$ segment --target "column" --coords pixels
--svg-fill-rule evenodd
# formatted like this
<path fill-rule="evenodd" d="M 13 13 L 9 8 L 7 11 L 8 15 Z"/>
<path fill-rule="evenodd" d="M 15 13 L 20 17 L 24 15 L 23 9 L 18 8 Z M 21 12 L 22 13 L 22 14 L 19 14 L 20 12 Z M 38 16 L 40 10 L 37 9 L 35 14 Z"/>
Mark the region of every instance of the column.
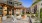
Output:
<path fill-rule="evenodd" d="M 9 12 L 10 17 L 12 14 L 12 8 Z"/>
<path fill-rule="evenodd" d="M 26 14 L 26 8 L 24 11 L 24 14 Z"/>
<path fill-rule="evenodd" d="M 7 7 L 5 5 L 3 8 L 3 15 L 4 17 L 7 13 Z"/>
<path fill-rule="evenodd" d="M 21 8 L 20 13 L 22 16 L 22 10 Z"/>
<path fill-rule="evenodd" d="M 2 23 L 2 15 L 0 15 L 0 23 Z M 1 6 L 1 5 L 0 5 Z M 2 7 L 1 7 L 2 8 Z M 2 12 L 2 11 L 1 11 Z"/>
<path fill-rule="evenodd" d="M 27 17 L 26 12 L 26 8 L 24 11 L 24 16 L 22 17 L 24 21 L 25 20 L 26 20 Z"/>
<path fill-rule="evenodd" d="M 2 16 L 0 16 L 0 23 L 2 23 Z"/>
<path fill-rule="evenodd" d="M 16 15 L 16 10 L 14 10 L 14 15 Z"/>
<path fill-rule="evenodd" d="M 7 6 L 5 6 L 7 5 L 3 6 L 3 15 L 2 20 L 6 20 L 7 18 L 6 13 L 7 15 Z"/>

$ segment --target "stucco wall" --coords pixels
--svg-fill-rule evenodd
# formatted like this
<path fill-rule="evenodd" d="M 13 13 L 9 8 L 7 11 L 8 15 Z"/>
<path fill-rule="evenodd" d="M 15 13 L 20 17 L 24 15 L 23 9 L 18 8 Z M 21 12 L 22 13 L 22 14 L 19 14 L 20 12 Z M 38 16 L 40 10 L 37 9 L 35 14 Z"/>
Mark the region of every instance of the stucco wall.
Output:
<path fill-rule="evenodd" d="M 8 0 L 0 0 L 0 3 L 4 3 Z"/>

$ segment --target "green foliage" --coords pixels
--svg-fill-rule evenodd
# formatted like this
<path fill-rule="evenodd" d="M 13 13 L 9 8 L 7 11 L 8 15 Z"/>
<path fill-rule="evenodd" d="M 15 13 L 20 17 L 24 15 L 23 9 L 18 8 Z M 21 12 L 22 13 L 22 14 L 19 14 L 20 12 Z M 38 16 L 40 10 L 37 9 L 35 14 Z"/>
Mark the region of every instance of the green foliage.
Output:
<path fill-rule="evenodd" d="M 39 23 L 42 23 L 42 7 L 40 10 L 40 18 L 41 22 Z M 38 17 L 38 12 L 37 14 L 38 10 L 36 13 L 36 17 Z"/>
<path fill-rule="evenodd" d="M 32 5 L 36 4 L 38 2 L 34 2 Z"/>
<path fill-rule="evenodd" d="M 40 18 L 42 18 L 42 7 L 40 10 Z"/>
<path fill-rule="evenodd" d="M 41 22 L 39 23 L 42 23 L 42 7 L 40 10 L 40 16 Z"/>
<path fill-rule="evenodd" d="M 42 18 L 42 11 L 40 14 L 40 18 Z"/>
<path fill-rule="evenodd" d="M 39 23 L 42 23 L 42 19 L 41 22 Z"/>
<path fill-rule="evenodd" d="M 42 7 L 40 10 L 40 14 L 42 11 Z"/>
<path fill-rule="evenodd" d="M 36 11 L 36 17 L 38 17 L 38 13 Z"/>
<path fill-rule="evenodd" d="M 40 1 L 42 0 L 38 0 L 31 5 L 33 5 L 39 2 Z"/>

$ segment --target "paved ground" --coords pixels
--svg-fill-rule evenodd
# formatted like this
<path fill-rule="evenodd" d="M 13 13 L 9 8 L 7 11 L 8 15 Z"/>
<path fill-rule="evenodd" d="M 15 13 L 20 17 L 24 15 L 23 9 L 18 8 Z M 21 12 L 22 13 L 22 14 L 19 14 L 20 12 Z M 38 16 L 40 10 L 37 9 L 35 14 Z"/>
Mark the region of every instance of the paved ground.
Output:
<path fill-rule="evenodd" d="M 31 19 L 31 22 L 30 19 L 31 18 L 27 17 L 26 20 L 20 19 L 15 19 L 14 22 L 12 18 L 5 19 L 7 20 L 2 20 L 2 23 L 34 23 L 35 21 L 35 19 Z"/>
<path fill-rule="evenodd" d="M 29 19 L 28 17 L 26 20 L 23 20 L 19 19 L 21 20 L 16 20 L 13 22 L 13 19 L 9 18 L 10 19 L 4 20 L 1 22 L 4 23 L 29 23 Z M 28 19 L 28 20 L 27 20 L 27 19 Z"/>

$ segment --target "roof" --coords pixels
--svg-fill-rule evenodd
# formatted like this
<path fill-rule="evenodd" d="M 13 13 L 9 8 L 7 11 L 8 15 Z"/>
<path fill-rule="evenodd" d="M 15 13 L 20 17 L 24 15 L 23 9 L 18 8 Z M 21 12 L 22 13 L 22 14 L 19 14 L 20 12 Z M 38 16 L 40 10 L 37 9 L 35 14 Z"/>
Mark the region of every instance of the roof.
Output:
<path fill-rule="evenodd" d="M 13 9 L 11 8 L 18 9 L 26 9 L 26 7 L 22 6 L 17 7 L 19 6 L 12 6 L 2 3 L 0 3 L 1 6 L 5 6 L 5 4 L 8 8 Z"/>

